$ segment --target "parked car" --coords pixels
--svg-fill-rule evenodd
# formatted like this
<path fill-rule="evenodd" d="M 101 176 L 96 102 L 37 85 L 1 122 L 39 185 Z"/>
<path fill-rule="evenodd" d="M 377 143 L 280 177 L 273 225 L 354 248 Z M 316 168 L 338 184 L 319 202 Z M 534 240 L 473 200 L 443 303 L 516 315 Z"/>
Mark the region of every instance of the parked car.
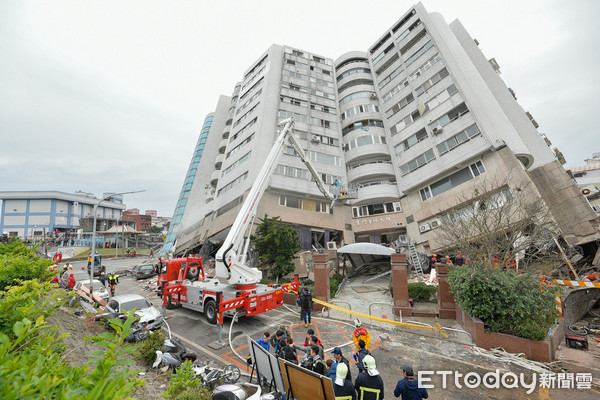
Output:
<path fill-rule="evenodd" d="M 131 271 L 131 275 L 136 278 L 136 280 L 148 278 L 152 277 L 156 275 L 155 266 L 152 264 L 141 264 L 134 266 L 132 270 Z"/>
<path fill-rule="evenodd" d="M 108 302 L 109 298 L 110 298 L 109 293 L 103 283 L 96 279 L 92 280 L 93 292 L 99 296 L 104 300 Z M 79 290 L 83 286 L 89 290 L 90 286 L 90 282 L 89 279 L 85 280 L 85 279 L 76 282 L 74 289 Z"/>
<path fill-rule="evenodd" d="M 162 326 L 163 318 L 161 314 L 148 300 L 141 296 L 136 294 L 115 295 L 107 304 L 106 311 L 112 313 L 125 313 L 134 309 L 135 309 L 135 315 L 140 317 L 140 323 L 148 329 L 153 330 L 159 329 Z"/>

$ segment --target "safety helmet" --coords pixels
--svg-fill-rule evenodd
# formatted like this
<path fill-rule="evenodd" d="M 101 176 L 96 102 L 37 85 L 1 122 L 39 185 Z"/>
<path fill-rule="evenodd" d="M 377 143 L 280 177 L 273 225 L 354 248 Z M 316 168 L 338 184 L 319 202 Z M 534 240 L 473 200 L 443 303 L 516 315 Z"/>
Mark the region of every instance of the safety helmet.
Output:
<path fill-rule="evenodd" d="M 360 327 L 362 324 L 361 322 L 358 318 L 354 320 L 354 324 L 356 328 Z"/>
<path fill-rule="evenodd" d="M 366 355 L 363 359 L 363 364 L 365 369 L 370 376 L 380 375 L 379 374 L 378 370 L 376 368 L 376 363 L 374 358 L 370 355 Z"/>
<path fill-rule="evenodd" d="M 336 375 L 335 384 L 342 386 L 344 385 L 344 381 L 346 377 L 348 372 L 348 368 L 346 364 L 342 362 L 340 362 L 337 366 L 336 371 Z"/>

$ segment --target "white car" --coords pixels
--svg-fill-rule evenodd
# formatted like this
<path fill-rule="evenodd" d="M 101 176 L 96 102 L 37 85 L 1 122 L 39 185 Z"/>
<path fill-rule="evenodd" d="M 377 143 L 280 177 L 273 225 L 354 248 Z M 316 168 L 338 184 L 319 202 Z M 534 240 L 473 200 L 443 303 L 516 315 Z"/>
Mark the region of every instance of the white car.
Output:
<path fill-rule="evenodd" d="M 125 313 L 135 309 L 135 315 L 140 317 L 140 323 L 148 329 L 153 330 L 160 329 L 163 322 L 163 318 L 160 312 L 146 299 L 142 296 L 135 294 L 116 295 L 107 303 L 106 310 L 107 312 L 118 313 Z"/>
<path fill-rule="evenodd" d="M 109 298 L 109 293 L 104 285 L 98 279 L 93 279 L 92 282 L 93 288 L 93 292 L 107 302 L 108 302 Z M 81 280 L 77 280 L 75 285 L 74 290 L 80 290 L 82 286 L 86 288 L 89 293 L 90 283 L 89 277 L 87 280 L 83 279 Z"/>

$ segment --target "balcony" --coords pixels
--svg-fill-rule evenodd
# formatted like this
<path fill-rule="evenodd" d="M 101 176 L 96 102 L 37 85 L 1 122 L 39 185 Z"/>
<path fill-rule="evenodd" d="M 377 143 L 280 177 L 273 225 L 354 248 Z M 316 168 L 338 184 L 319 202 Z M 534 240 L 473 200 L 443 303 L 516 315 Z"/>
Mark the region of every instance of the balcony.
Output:
<path fill-rule="evenodd" d="M 228 139 L 222 139 L 219 145 L 218 151 L 221 155 L 222 154 L 225 152 L 228 142 Z"/>
<path fill-rule="evenodd" d="M 215 188 L 221 175 L 221 171 L 219 170 L 215 170 L 211 175 L 210 182 L 210 186 L 211 184 Z"/>
<path fill-rule="evenodd" d="M 367 162 L 353 166 L 348 168 L 347 174 L 348 182 L 353 183 L 351 182 L 379 179 L 395 179 L 395 173 L 393 165 L 390 161 L 376 161 L 374 162 Z"/>
<path fill-rule="evenodd" d="M 387 144 L 379 143 L 374 144 L 366 145 L 356 147 L 344 153 L 346 163 L 357 163 L 362 160 L 365 161 L 380 158 L 390 158 L 390 152 L 389 148 Z"/>
<path fill-rule="evenodd" d="M 218 170 L 220 170 L 223 162 L 225 159 L 225 154 L 218 154 L 215 159 L 215 162 L 214 167 Z"/>
<path fill-rule="evenodd" d="M 399 195 L 397 183 L 388 181 L 379 181 L 358 185 L 356 205 L 369 203 L 375 201 L 379 202 L 398 201 Z"/>

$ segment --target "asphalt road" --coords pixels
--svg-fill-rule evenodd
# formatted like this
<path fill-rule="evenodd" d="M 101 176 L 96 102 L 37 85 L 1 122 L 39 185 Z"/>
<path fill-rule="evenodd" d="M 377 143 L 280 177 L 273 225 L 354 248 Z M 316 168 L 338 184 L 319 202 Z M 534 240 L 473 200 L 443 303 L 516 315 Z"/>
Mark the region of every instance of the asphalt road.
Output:
<path fill-rule="evenodd" d="M 431 384 L 435 387 L 428 389 L 431 399 L 571 399 L 575 400 L 600 399 L 600 391 L 596 388 L 583 390 L 571 389 L 539 389 L 540 374 L 536 376 L 537 384 L 530 394 L 523 386 L 515 388 L 490 388 L 482 383 L 471 388 L 464 381 L 464 375 L 470 373 L 473 378 L 498 370 L 501 377 L 509 372 L 523 373 L 526 384 L 531 383 L 532 371 L 482 355 L 454 338 L 445 339 L 436 332 L 411 328 L 393 329 L 370 327 L 372 341 L 371 350 L 385 384 L 386 399 L 392 399 L 394 387 L 402 374 L 401 365 L 411 363 L 416 371 L 431 371 Z M 244 360 L 237 357 L 232 348 L 244 358 L 248 355 L 246 335 L 258 340 L 265 330 L 273 333 L 278 325 L 283 324 L 289 328 L 296 343 L 302 343 L 307 332 L 300 320 L 299 313 L 292 308 L 282 308 L 248 318 L 240 318 L 236 323 L 226 318 L 221 337 L 227 341 L 231 327 L 231 346 L 215 349 L 210 346 L 218 339 L 217 326 L 208 323 L 203 314 L 180 308 L 165 310 L 167 321 L 173 333 L 182 338 L 187 347 L 197 353 L 202 360 L 223 366 L 232 363 L 237 365 L 244 371 L 245 367 Z M 353 328 L 348 322 L 352 320 L 345 321 L 326 319 L 314 319 L 314 327 L 326 349 L 344 345 L 350 341 Z M 161 310 L 162 301 L 155 294 L 155 279 L 137 281 L 129 275 L 121 275 L 116 294 L 133 293 L 141 294 Z M 146 261 L 145 256 L 132 259 L 104 259 L 107 272 L 129 271 L 135 265 Z M 88 262 L 73 262 L 73 267 L 77 277 Z M 353 363 L 351 346 L 342 348 L 346 357 Z M 450 371 L 445 385 L 441 371 Z M 357 368 L 351 365 L 352 376 L 357 377 Z M 459 372 L 463 376 L 456 381 Z"/>

